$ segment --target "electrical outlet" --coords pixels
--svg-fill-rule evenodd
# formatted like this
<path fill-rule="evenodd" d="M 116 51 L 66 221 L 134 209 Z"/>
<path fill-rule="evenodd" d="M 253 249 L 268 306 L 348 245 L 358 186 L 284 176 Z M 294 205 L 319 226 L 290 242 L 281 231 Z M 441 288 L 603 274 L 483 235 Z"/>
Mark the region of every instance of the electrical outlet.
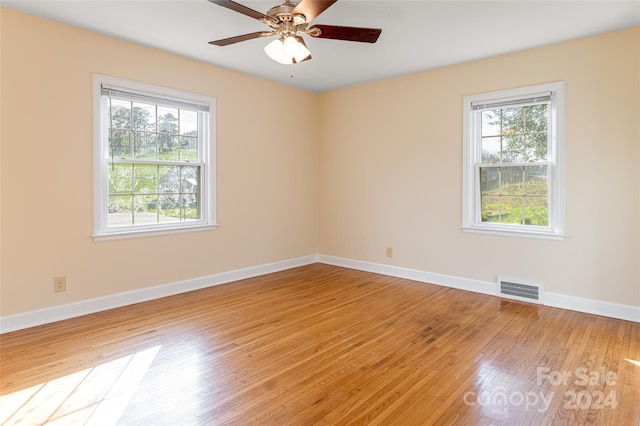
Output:
<path fill-rule="evenodd" d="M 387 247 L 386 250 L 386 256 L 389 257 L 393 257 L 393 248 L 391 247 Z"/>
<path fill-rule="evenodd" d="M 66 290 L 66 276 L 61 276 L 57 277 L 54 277 L 54 292 L 65 292 Z"/>

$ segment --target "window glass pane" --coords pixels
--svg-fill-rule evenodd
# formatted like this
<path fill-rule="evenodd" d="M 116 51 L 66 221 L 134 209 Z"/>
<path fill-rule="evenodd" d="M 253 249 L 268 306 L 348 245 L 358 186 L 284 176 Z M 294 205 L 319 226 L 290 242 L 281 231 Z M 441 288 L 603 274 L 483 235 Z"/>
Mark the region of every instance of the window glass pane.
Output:
<path fill-rule="evenodd" d="M 526 146 L 526 161 L 533 161 L 537 162 L 542 161 L 542 162 L 547 160 L 548 148 L 548 138 L 547 133 L 533 133 L 526 136 L 527 139 L 525 144 Z"/>
<path fill-rule="evenodd" d="M 514 135 L 510 136 L 503 136 L 503 141 L 502 162 L 525 162 L 525 147 L 524 142 L 525 140 L 523 135 Z"/>
<path fill-rule="evenodd" d="M 525 166 L 525 193 L 529 195 L 548 195 L 547 165 L 538 165 L 536 166 Z"/>
<path fill-rule="evenodd" d="M 182 166 L 182 177 L 181 188 L 182 192 L 187 193 L 194 193 L 199 192 L 198 181 L 199 183 L 199 167 L 195 166 L 190 166 L 186 167 Z"/>
<path fill-rule="evenodd" d="M 198 124 L 198 113 L 195 111 L 180 109 L 180 134 L 190 136 L 197 136 Z"/>
<path fill-rule="evenodd" d="M 132 116 L 133 118 L 132 127 L 135 130 L 146 131 L 156 131 L 156 109 L 154 105 L 145 104 L 133 102 L 132 107 Z"/>
<path fill-rule="evenodd" d="M 502 114 L 501 120 L 502 126 L 502 135 L 509 135 L 524 134 L 524 116 L 522 107 L 514 107 L 512 108 L 504 108 L 501 110 Z"/>
<path fill-rule="evenodd" d="M 108 190 L 109 194 L 130 194 L 133 189 L 133 168 L 131 164 L 116 164 L 110 163 L 108 166 Z"/>
<path fill-rule="evenodd" d="M 159 106 L 157 107 L 158 121 L 158 132 L 173 134 L 178 134 L 178 108 L 172 108 Z"/>
<path fill-rule="evenodd" d="M 194 220 L 199 219 L 198 198 L 196 194 L 184 194 L 182 197 L 182 220 Z"/>
<path fill-rule="evenodd" d="M 547 197 L 538 197 L 526 196 L 523 203 L 525 217 L 524 221 L 526 225 L 544 226 L 548 226 L 548 201 Z"/>
<path fill-rule="evenodd" d="M 500 192 L 500 168 L 496 167 L 480 167 L 480 189 L 482 194 L 493 195 L 498 195 Z"/>
<path fill-rule="evenodd" d="M 523 220 L 523 216 L 522 203 L 523 198 L 519 196 L 502 196 L 500 202 L 501 202 L 500 209 L 501 214 L 500 219 L 500 223 L 515 224 L 522 224 Z"/>
<path fill-rule="evenodd" d="M 158 166 L 154 165 L 138 165 L 140 164 L 134 166 L 135 182 L 135 193 L 140 194 L 147 194 L 151 193 L 155 194 L 157 190 L 156 186 L 157 182 L 157 172 Z"/>
<path fill-rule="evenodd" d="M 131 102 L 117 99 L 111 99 L 111 109 L 110 126 L 111 128 L 126 129 L 131 129 Z"/>
<path fill-rule="evenodd" d="M 482 137 L 492 136 L 496 136 L 500 135 L 500 109 L 496 110 L 488 110 L 482 111 Z"/>
<path fill-rule="evenodd" d="M 133 224 L 132 220 L 132 195 L 112 195 L 108 197 L 108 226 L 118 227 L 119 226 L 129 226 Z"/>
<path fill-rule="evenodd" d="M 199 160 L 198 151 L 198 139 L 195 137 L 189 137 L 184 136 L 181 137 L 180 156 L 180 160 L 185 161 L 197 162 Z"/>
<path fill-rule="evenodd" d="M 180 217 L 180 198 L 179 194 L 161 195 L 158 195 L 158 204 L 159 212 L 158 219 L 160 223 L 173 222 L 179 221 Z"/>
<path fill-rule="evenodd" d="M 534 105 L 523 107 L 526 121 L 526 133 L 532 133 L 536 132 L 541 133 L 547 133 L 548 114 L 548 104 L 541 104 L 537 105 Z"/>
<path fill-rule="evenodd" d="M 131 159 L 132 153 L 131 139 L 132 137 L 131 131 L 121 130 L 115 130 L 115 129 L 110 132 L 109 143 L 109 153 L 117 158 L 124 159 Z"/>
<path fill-rule="evenodd" d="M 500 136 L 496 137 L 483 137 L 481 141 L 482 147 L 482 163 L 495 163 L 501 161 L 500 157 L 501 149 Z"/>
<path fill-rule="evenodd" d="M 513 166 L 511 167 L 502 167 L 501 170 L 502 175 L 501 176 L 501 193 L 508 195 L 519 195 L 523 194 L 523 168 L 520 166 Z"/>
<path fill-rule="evenodd" d="M 140 160 L 157 160 L 157 137 L 156 133 L 144 132 L 134 132 L 134 158 Z"/>
<path fill-rule="evenodd" d="M 156 210 L 157 198 L 155 194 L 146 194 L 142 195 L 133 195 L 134 215 L 134 224 L 142 224 L 157 223 L 157 217 Z"/>
<path fill-rule="evenodd" d="M 496 196 L 486 196 L 482 195 L 481 198 L 481 222 L 499 222 L 500 212 L 500 197 Z"/>
<path fill-rule="evenodd" d="M 163 134 L 159 134 L 158 137 L 159 155 L 159 159 L 169 161 L 175 161 L 179 160 L 179 146 L 178 142 L 179 138 L 178 136 Z"/>
<path fill-rule="evenodd" d="M 180 166 L 159 166 L 158 181 L 158 193 L 176 193 L 180 192 Z"/>

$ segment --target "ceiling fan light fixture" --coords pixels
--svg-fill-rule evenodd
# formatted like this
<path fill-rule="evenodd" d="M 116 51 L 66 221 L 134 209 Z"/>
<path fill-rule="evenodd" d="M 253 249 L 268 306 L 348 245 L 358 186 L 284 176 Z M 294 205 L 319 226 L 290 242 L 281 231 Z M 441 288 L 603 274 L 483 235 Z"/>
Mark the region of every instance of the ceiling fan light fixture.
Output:
<path fill-rule="evenodd" d="M 302 37 L 298 36 L 288 35 L 289 36 L 284 36 L 270 42 L 264 49 L 266 54 L 273 60 L 281 64 L 289 64 L 301 62 L 308 58 L 311 54 Z"/>
<path fill-rule="evenodd" d="M 294 58 L 299 55 L 301 50 L 301 46 L 299 42 L 292 36 L 287 36 L 284 40 L 283 44 L 284 54 L 290 58 Z"/>
<path fill-rule="evenodd" d="M 295 57 L 292 59 L 295 59 L 296 63 L 299 63 L 303 61 L 311 58 L 311 53 L 309 49 L 308 49 L 304 40 L 301 36 L 295 36 L 295 38 L 298 43 L 299 50 Z"/>

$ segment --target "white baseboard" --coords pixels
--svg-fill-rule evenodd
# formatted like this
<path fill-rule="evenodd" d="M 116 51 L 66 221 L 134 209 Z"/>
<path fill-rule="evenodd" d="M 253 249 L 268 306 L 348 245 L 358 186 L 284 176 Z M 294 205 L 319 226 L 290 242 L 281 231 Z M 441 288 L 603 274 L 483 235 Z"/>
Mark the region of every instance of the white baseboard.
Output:
<path fill-rule="evenodd" d="M 311 255 L 303 257 L 285 260 L 216 274 L 157 286 L 124 292 L 106 296 L 24 313 L 0 317 L 0 334 L 32 327 L 71 318 L 151 300 L 195 290 L 227 283 L 280 271 L 317 262 L 317 255 Z"/>
<path fill-rule="evenodd" d="M 318 254 L 318 262 L 338 266 L 406 279 L 448 287 L 491 295 L 496 295 L 497 287 L 496 283 L 433 273 L 424 271 L 362 261 Z"/>
<path fill-rule="evenodd" d="M 376 263 L 319 254 L 317 258 L 318 262 L 338 266 L 406 279 L 485 294 L 497 296 L 497 284 L 493 282 L 483 281 L 440 274 Z M 640 323 L 640 307 L 553 293 L 543 292 L 544 305 L 554 307 Z"/>
<path fill-rule="evenodd" d="M 453 288 L 496 296 L 497 292 L 497 284 L 493 282 L 477 280 L 370 262 L 318 254 L 235 270 L 207 276 L 121 293 L 19 314 L 0 317 L 0 334 L 120 307 L 182 293 L 276 272 L 318 262 L 338 266 Z M 640 307 L 546 292 L 543 299 L 546 306 L 554 307 L 630 321 L 640 323 Z"/>
<path fill-rule="evenodd" d="M 640 307 L 597 300 L 546 292 L 545 295 L 545 305 L 564 309 L 587 313 L 640 323 Z"/>

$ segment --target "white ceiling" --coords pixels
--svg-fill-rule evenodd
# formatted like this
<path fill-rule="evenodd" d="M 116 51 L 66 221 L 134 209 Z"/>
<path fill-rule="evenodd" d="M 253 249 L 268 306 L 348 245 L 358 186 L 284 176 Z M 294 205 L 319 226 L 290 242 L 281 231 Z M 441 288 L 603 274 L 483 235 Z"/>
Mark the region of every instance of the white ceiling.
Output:
<path fill-rule="evenodd" d="M 359 0 L 340 0 L 315 19 L 312 23 L 380 28 L 384 31 L 376 44 L 360 43 L 305 37 L 314 59 L 294 66 L 295 78 L 290 78 L 291 67 L 272 62 L 262 49 L 271 39 L 260 38 L 224 47 L 209 45 L 208 41 L 269 29 L 256 20 L 203 0 L 0 0 L 2 6 L 171 52 L 310 91 L 319 92 L 370 81 L 374 81 L 529 48 L 640 25 L 640 1 L 510 0 L 495 1 L 477 0 L 466 1 L 396 0 L 375 1 Z M 281 0 L 236 0 L 241 4 L 264 13 Z"/>

